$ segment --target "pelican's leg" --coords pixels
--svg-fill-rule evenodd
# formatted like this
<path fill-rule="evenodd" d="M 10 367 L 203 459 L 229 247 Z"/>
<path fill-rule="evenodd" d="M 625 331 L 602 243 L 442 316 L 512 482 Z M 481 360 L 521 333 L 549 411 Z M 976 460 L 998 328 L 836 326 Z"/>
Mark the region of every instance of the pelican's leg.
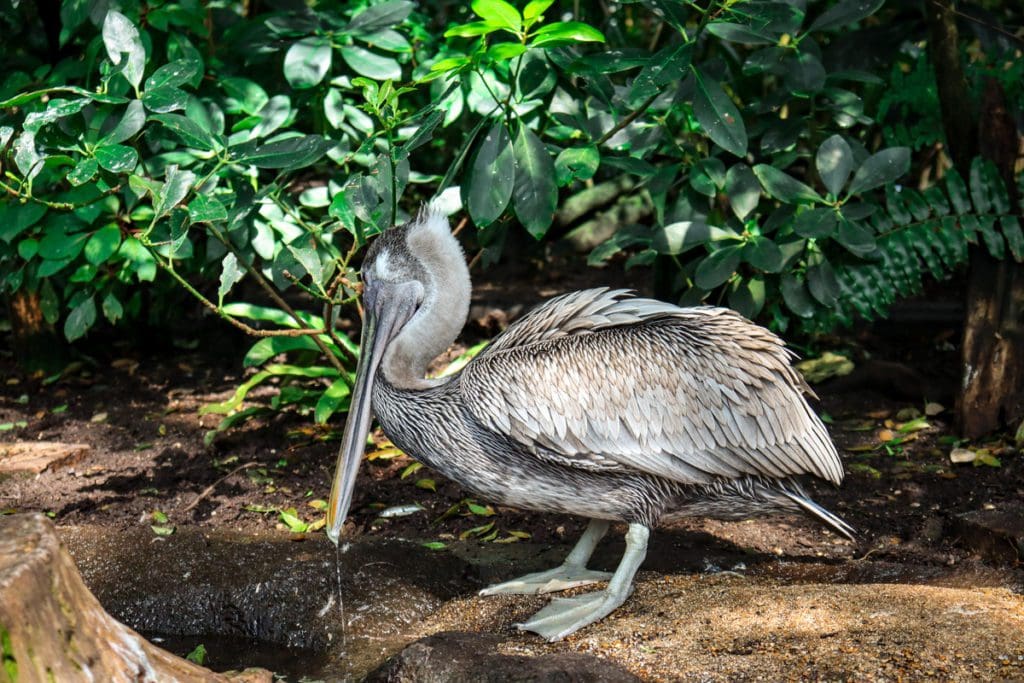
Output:
<path fill-rule="evenodd" d="M 603 520 L 591 520 L 587 528 L 577 543 L 561 565 L 551 570 L 529 574 L 506 582 L 490 586 L 480 591 L 480 595 L 486 596 L 500 594 L 537 594 L 558 591 L 611 579 L 612 573 L 588 570 L 586 565 L 600 540 L 606 534 L 610 522 Z"/>
<path fill-rule="evenodd" d="M 545 607 L 524 623 L 517 625 L 519 629 L 532 631 L 553 642 L 605 617 L 623 603 L 631 593 L 633 578 L 645 558 L 649 529 L 642 524 L 631 524 L 626 535 L 626 552 L 605 590 L 568 598 L 555 598 Z"/>

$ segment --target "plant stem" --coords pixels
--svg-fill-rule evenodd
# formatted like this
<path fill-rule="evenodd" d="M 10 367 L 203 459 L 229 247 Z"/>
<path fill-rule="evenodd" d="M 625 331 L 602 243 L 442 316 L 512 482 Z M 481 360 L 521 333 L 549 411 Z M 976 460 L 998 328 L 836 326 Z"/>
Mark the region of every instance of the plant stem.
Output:
<path fill-rule="evenodd" d="M 218 230 L 212 224 L 209 229 L 219 241 L 235 256 L 239 263 L 243 265 L 247 273 L 253 277 L 257 283 L 277 306 L 295 320 L 301 327 L 305 324 L 295 311 L 267 281 L 265 277 L 243 257 L 233 244 Z M 346 370 L 340 360 L 318 336 L 326 331 L 324 329 L 307 332 L 326 358 L 340 373 L 344 373 Z"/>

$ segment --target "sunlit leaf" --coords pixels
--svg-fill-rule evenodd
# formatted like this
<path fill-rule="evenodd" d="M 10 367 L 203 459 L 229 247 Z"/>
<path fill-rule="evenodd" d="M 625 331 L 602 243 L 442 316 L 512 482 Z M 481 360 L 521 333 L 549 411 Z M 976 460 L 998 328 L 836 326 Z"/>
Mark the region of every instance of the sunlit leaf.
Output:
<path fill-rule="evenodd" d="M 746 154 L 748 141 L 747 134 L 743 120 L 738 108 L 725 92 L 720 83 L 701 71 L 694 69 L 695 85 L 693 104 L 694 114 L 703 129 L 714 143 L 733 154 L 741 157 Z"/>
<path fill-rule="evenodd" d="M 474 222 L 479 226 L 486 226 L 493 222 L 503 213 L 511 198 L 515 181 L 515 160 L 508 132 L 503 121 L 496 121 L 486 135 L 480 145 L 470 169 L 468 180 L 463 186 L 463 199 Z"/>
<path fill-rule="evenodd" d="M 538 137 L 526 125 L 521 125 L 513 146 L 513 152 L 515 163 L 515 178 L 512 201 L 515 214 L 521 223 L 534 238 L 541 239 L 552 223 L 557 205 L 558 193 L 555 178 L 555 168 L 550 155 Z"/>
<path fill-rule="evenodd" d="M 284 61 L 284 74 L 290 85 L 297 89 L 310 88 L 320 83 L 329 71 L 331 66 L 332 48 L 329 40 L 321 37 L 307 37 L 292 44 L 286 53 Z"/>
<path fill-rule="evenodd" d="M 853 153 L 847 142 L 840 135 L 836 134 L 828 138 L 820 145 L 815 158 L 816 168 L 827 190 L 834 196 L 838 196 L 841 191 L 854 167 Z"/>
<path fill-rule="evenodd" d="M 881 151 L 868 158 L 857 170 L 847 192 L 848 196 L 856 195 L 879 186 L 896 181 L 908 173 L 910 169 L 910 149 L 906 147 L 893 147 Z"/>
<path fill-rule="evenodd" d="M 137 29 L 126 16 L 115 10 L 109 10 L 104 20 L 102 32 L 104 45 L 111 63 L 122 67 L 121 72 L 131 85 L 137 89 L 141 82 L 145 66 L 145 51 Z"/>
<path fill-rule="evenodd" d="M 735 272 L 741 262 L 743 245 L 729 245 L 716 250 L 703 259 L 697 267 L 694 277 L 694 283 L 703 290 L 711 290 L 726 282 Z"/>

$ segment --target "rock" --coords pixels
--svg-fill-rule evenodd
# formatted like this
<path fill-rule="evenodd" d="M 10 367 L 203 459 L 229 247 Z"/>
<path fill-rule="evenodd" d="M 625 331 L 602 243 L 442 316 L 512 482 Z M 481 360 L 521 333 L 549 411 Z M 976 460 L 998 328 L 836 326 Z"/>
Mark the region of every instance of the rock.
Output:
<path fill-rule="evenodd" d="M 954 531 L 963 544 L 982 555 L 987 560 L 1014 564 L 1024 557 L 1024 504 L 1002 504 L 999 509 L 974 511 L 957 515 L 954 521 Z"/>
<path fill-rule="evenodd" d="M 294 675 L 327 680 L 358 680 L 422 634 L 417 623 L 442 606 L 444 602 L 477 586 L 466 578 L 473 573 L 465 562 L 449 554 L 429 551 L 417 543 L 384 539 L 356 539 L 337 550 L 323 535 L 297 543 L 284 534 L 251 534 L 178 526 L 173 536 L 155 537 L 147 524 L 123 531 L 95 526 L 68 527 L 60 530 L 88 586 L 111 614 L 143 633 L 193 637 L 201 641 L 222 638 L 251 642 L 255 656 L 277 651 L 282 657 L 270 660 L 239 652 L 237 660 L 220 660 L 231 666 L 255 663 Z M 325 673 L 314 660 L 330 650 L 338 666 Z"/>
<path fill-rule="evenodd" d="M 68 552 L 61 544 L 50 521 L 40 513 L 0 517 L 0 679 L 0 683 L 30 683 L 50 681 L 171 682 L 217 682 L 238 681 L 271 683 L 271 672 L 247 671 L 231 677 L 212 672 L 160 649 L 108 615 L 85 586 Z"/>
<path fill-rule="evenodd" d="M 36 474 L 40 473 L 52 466 L 66 466 L 78 461 L 92 448 L 86 444 L 70 444 L 58 442 L 38 441 L 30 441 L 7 444 L 0 444 L 0 474 L 6 473 L 25 472 Z"/>
<path fill-rule="evenodd" d="M 365 679 L 367 683 L 437 683 L 460 682 L 503 683 L 515 681 L 549 683 L 611 683 L 639 681 L 637 677 L 615 663 L 590 655 L 574 653 L 546 654 L 530 657 L 492 652 L 503 639 L 498 635 L 460 632 L 443 632 L 420 639 L 408 646 Z"/>

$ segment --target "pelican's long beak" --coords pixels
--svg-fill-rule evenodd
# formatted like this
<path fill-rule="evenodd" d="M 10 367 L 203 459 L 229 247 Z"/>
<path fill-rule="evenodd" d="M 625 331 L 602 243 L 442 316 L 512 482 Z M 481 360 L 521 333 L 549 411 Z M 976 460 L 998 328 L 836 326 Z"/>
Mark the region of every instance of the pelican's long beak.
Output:
<path fill-rule="evenodd" d="M 329 538 L 337 545 L 350 506 L 359 465 L 362 458 L 373 415 L 371 401 L 375 376 L 388 346 L 415 311 L 415 300 L 399 291 L 387 292 L 398 296 L 389 296 L 382 292 L 364 297 L 364 316 L 359 359 L 347 417 L 327 511 L 326 531 Z M 403 289 L 399 285 L 395 290 Z"/>

